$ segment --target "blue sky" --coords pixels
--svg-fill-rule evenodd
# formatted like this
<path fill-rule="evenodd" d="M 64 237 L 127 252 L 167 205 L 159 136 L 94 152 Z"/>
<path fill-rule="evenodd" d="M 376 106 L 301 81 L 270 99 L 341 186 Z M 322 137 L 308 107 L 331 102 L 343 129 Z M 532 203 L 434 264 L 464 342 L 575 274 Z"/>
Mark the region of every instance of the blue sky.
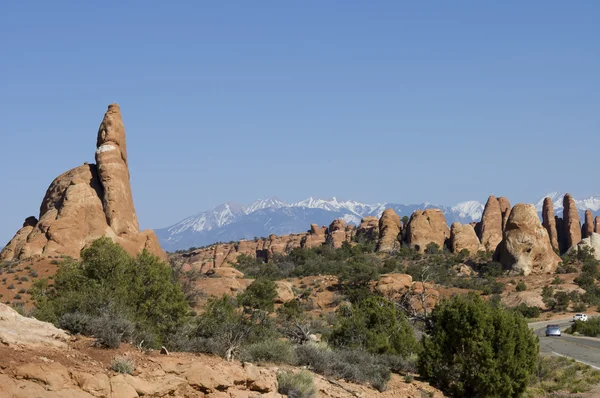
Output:
<path fill-rule="evenodd" d="M 97 128 L 109 102 L 120 103 L 126 127 L 134 197 L 142 228 L 161 227 L 225 201 L 248 202 L 273 195 L 290 202 L 312 196 L 407 203 L 428 202 L 448 204 L 470 199 L 485 200 L 489 194 L 508 196 L 512 202 L 531 201 L 552 190 L 568 191 L 579 197 L 597 193 L 598 141 L 600 126 L 600 2 L 518 1 L 490 2 L 475 1 L 431 2 L 375 1 L 137 2 L 31 1 L 3 3 L 0 7 L 1 62 L 0 109 L 1 158 L 0 241 L 7 242 L 26 216 L 36 215 L 48 184 L 59 174 L 86 161 L 93 162 Z"/>

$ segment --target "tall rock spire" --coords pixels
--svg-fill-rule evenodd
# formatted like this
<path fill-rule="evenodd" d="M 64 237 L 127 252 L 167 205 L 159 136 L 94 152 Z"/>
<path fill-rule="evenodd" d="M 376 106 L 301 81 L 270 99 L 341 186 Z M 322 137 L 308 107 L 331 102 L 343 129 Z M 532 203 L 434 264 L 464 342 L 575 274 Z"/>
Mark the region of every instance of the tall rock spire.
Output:
<path fill-rule="evenodd" d="M 134 207 L 128 166 L 125 131 L 119 106 L 115 104 L 110 104 L 98 131 L 97 148 L 95 155 L 99 178 L 104 190 L 103 204 L 108 224 L 117 235 L 130 234 L 135 234 L 139 232 L 139 225 Z"/>

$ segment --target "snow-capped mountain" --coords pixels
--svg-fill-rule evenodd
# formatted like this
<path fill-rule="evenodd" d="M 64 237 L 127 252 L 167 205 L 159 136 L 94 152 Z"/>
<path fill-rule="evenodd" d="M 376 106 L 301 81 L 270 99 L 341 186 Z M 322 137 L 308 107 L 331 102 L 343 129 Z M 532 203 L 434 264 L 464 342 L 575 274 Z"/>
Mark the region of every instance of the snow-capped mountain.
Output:
<path fill-rule="evenodd" d="M 276 198 L 270 198 L 256 201 L 246 207 L 230 201 L 211 210 L 195 214 L 172 226 L 155 231 L 164 249 L 171 251 L 208 245 L 217 242 L 247 239 L 275 234 L 279 235 L 306 231 L 312 223 L 320 225 L 328 225 L 335 219 L 341 218 L 348 224 L 358 225 L 363 217 L 368 216 L 380 217 L 385 209 L 392 208 L 402 217 L 411 215 L 416 209 L 439 208 L 446 214 L 447 223 L 479 221 L 484 205 L 475 201 L 463 202 L 451 207 L 441 206 L 425 203 L 412 205 L 388 203 L 367 204 L 354 201 L 340 200 L 334 197 L 330 199 L 309 198 L 298 202 L 287 203 Z"/>

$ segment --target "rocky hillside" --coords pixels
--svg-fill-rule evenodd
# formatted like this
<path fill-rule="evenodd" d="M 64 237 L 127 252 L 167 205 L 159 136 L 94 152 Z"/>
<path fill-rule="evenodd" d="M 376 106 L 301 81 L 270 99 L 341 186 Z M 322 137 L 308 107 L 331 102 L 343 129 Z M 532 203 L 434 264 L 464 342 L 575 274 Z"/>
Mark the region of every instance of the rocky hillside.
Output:
<path fill-rule="evenodd" d="M 453 206 L 442 206 L 429 203 L 413 204 L 381 203 L 367 204 L 349 200 L 345 201 L 334 198 L 330 199 L 316 199 L 311 197 L 295 203 L 287 203 L 276 198 L 260 200 L 246 206 L 233 203 L 225 203 L 211 210 L 198 213 L 168 227 L 155 230 L 162 246 L 167 251 L 183 250 L 193 247 L 200 247 L 219 242 L 226 242 L 274 235 L 285 235 L 303 232 L 308 224 L 328 225 L 333 219 L 343 219 L 346 223 L 358 226 L 362 218 L 372 216 L 380 218 L 385 209 L 392 208 L 400 217 L 409 216 L 415 211 L 438 207 L 444 214 L 449 226 L 454 222 L 467 223 L 479 221 L 485 205 L 477 201 L 468 201 L 459 203 Z M 582 218 L 586 209 L 596 213 L 600 208 L 600 196 L 596 196 L 574 201 Z M 555 208 L 556 215 L 561 216 L 563 208 L 562 203 L 564 193 L 551 193 L 546 196 L 551 198 Z M 536 203 L 536 209 L 541 217 L 543 198 Z"/>

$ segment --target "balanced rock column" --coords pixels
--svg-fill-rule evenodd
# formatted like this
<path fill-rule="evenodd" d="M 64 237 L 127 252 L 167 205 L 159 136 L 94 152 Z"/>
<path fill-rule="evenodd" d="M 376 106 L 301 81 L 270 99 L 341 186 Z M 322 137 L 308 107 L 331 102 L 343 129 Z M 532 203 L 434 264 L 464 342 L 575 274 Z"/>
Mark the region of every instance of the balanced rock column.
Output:
<path fill-rule="evenodd" d="M 548 233 L 551 244 L 554 250 L 559 250 L 559 244 L 556 221 L 553 208 L 553 204 L 551 198 L 547 197 L 543 201 L 542 218 L 542 224 Z"/>
<path fill-rule="evenodd" d="M 401 231 L 401 222 L 400 217 L 396 214 L 394 210 L 390 208 L 384 211 L 379 221 L 379 239 L 376 251 L 389 253 L 400 246 L 399 236 Z"/>
<path fill-rule="evenodd" d="M 502 241 L 494 254 L 494 260 L 499 262 L 506 268 L 525 275 L 533 274 L 554 273 L 561 259 L 552 248 L 547 230 L 541 224 L 538 215 L 534 206 L 530 204 L 517 204 L 512 210 L 507 222 Z"/>
<path fill-rule="evenodd" d="M 480 240 L 485 250 L 493 252 L 502 240 L 503 223 L 501 206 L 497 198 L 493 195 L 489 197 L 484 209 L 480 226 Z"/>
<path fill-rule="evenodd" d="M 584 239 L 591 236 L 591 235 L 594 231 L 594 219 L 591 210 L 586 210 L 585 213 L 585 220 L 584 224 L 582 228 L 582 239 Z"/>
<path fill-rule="evenodd" d="M 125 131 L 119 106 L 111 103 L 98 130 L 96 160 L 99 178 L 104 190 L 103 204 L 108 224 L 117 235 L 130 234 L 137 234 L 139 230 L 139 225 L 134 207 L 128 166 L 126 144 Z"/>
<path fill-rule="evenodd" d="M 565 244 L 564 249 L 565 251 L 578 244 L 581 240 L 581 226 L 579 214 L 574 200 L 571 195 L 567 193 L 563 199 L 563 223 Z"/>

